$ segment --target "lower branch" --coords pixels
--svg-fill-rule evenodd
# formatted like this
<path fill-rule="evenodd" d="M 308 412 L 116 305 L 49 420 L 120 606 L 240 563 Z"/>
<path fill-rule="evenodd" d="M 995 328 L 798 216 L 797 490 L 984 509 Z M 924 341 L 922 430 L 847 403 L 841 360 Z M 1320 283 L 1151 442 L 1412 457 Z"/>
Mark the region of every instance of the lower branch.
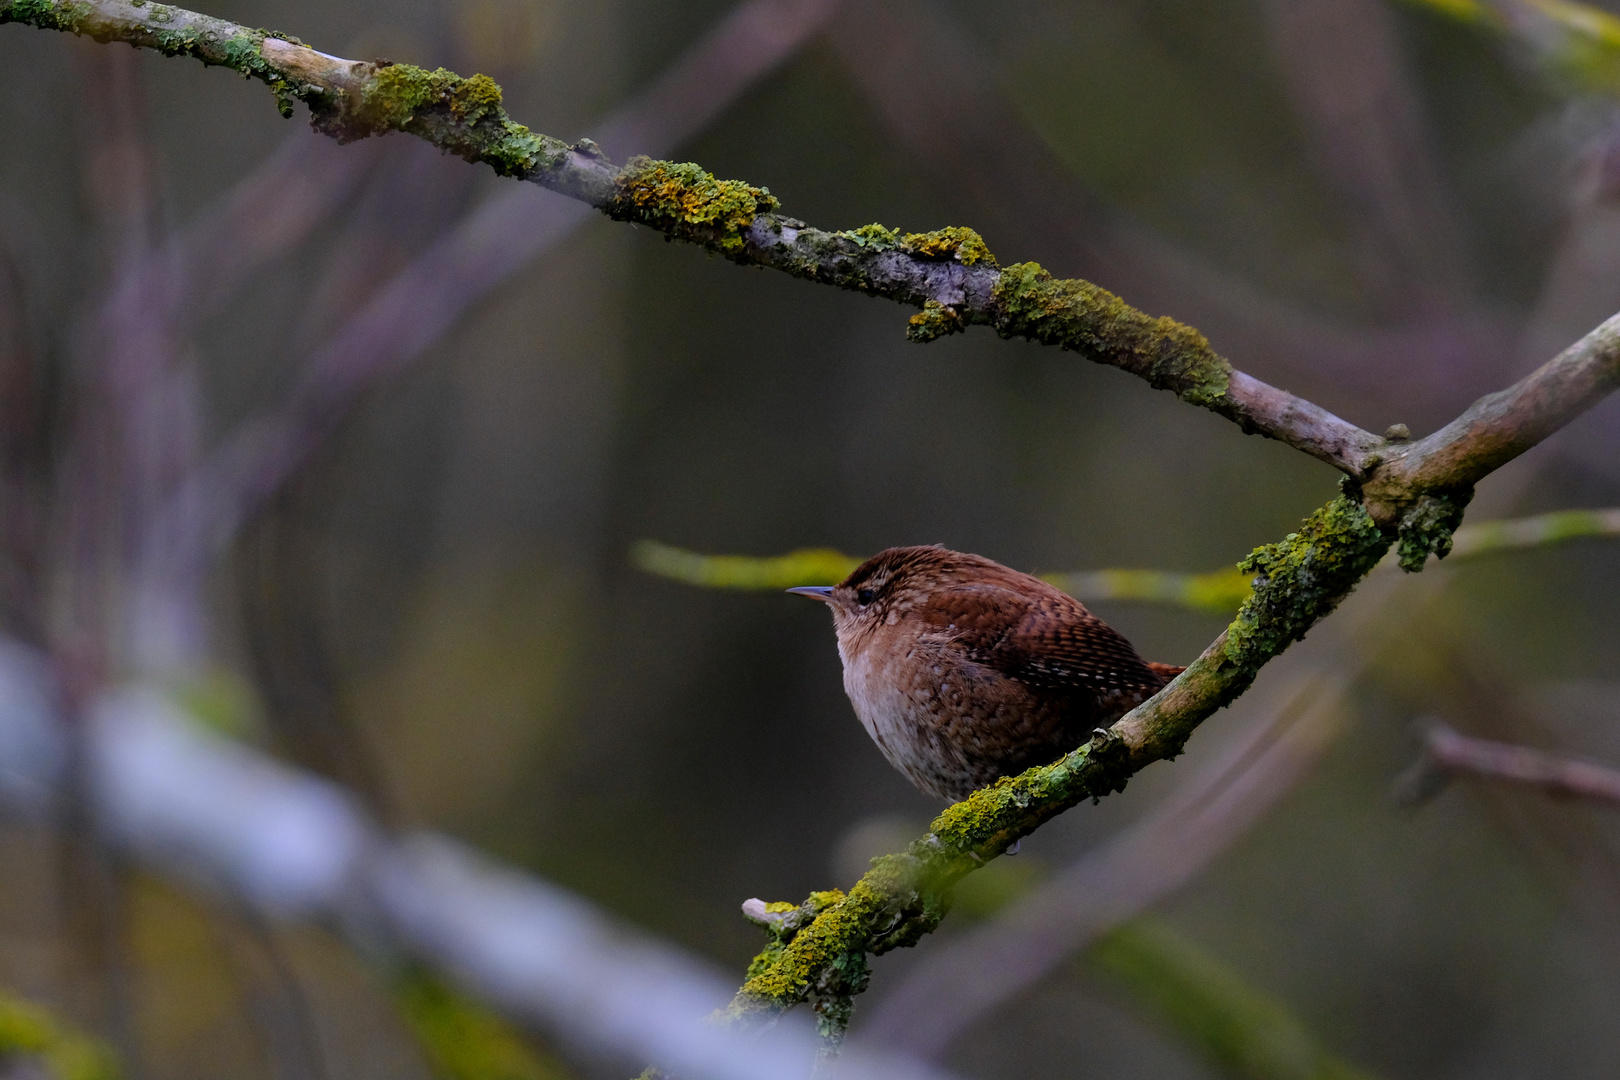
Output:
<path fill-rule="evenodd" d="M 1536 788 L 1555 796 L 1584 799 L 1620 806 L 1620 770 L 1569 756 L 1513 744 L 1464 736 L 1444 725 L 1437 725 L 1425 735 L 1424 754 L 1417 767 L 1417 777 L 1406 780 L 1409 795 L 1417 797 L 1435 788 L 1435 782 L 1462 775 L 1509 782 Z"/>
<path fill-rule="evenodd" d="M 803 905 L 762 905 L 748 912 L 769 929 L 774 940 L 753 964 L 727 1015 L 736 1018 L 776 1013 L 813 997 L 847 998 L 865 988 L 866 956 L 913 944 L 936 927 L 949 909 L 953 884 L 1049 820 L 1087 798 L 1095 800 L 1121 789 L 1132 775 L 1154 761 L 1175 756 L 1197 724 L 1246 690 L 1260 668 L 1330 612 L 1378 562 L 1391 543 L 1351 491 L 1318 511 L 1284 541 L 1258 549 L 1243 564 L 1255 576 L 1254 591 L 1230 627 L 1161 693 L 1058 762 L 1003 779 L 945 810 L 905 852 L 880 858 L 846 896 L 838 891 L 814 894 Z"/>

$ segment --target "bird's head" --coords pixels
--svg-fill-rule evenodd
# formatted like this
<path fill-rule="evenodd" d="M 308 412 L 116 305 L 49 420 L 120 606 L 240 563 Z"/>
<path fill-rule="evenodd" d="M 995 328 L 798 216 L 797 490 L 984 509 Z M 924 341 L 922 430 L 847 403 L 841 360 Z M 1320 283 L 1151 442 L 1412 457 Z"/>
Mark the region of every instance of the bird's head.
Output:
<path fill-rule="evenodd" d="M 939 589 L 969 579 L 980 564 L 995 565 L 980 557 L 956 552 L 937 545 L 886 548 L 863 563 L 837 586 L 800 586 L 786 591 L 826 602 L 831 607 L 840 646 L 847 652 L 877 628 L 902 622 L 907 613 Z"/>

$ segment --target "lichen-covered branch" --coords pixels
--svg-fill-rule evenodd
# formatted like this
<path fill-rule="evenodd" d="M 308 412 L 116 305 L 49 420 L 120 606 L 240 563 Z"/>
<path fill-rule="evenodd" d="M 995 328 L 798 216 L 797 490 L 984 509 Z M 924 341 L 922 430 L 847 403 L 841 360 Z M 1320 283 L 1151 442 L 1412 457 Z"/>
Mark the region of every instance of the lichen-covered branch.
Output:
<path fill-rule="evenodd" d="M 1199 723 L 1244 692 L 1262 667 L 1325 616 L 1374 568 L 1400 535 L 1400 526 L 1379 527 L 1352 482 L 1345 481 L 1345 491 L 1280 542 L 1257 549 L 1240 566 L 1254 576 L 1253 591 L 1230 626 L 1168 687 L 1062 760 L 998 782 L 947 809 L 905 852 L 880 858 L 848 894 L 818 893 L 803 905 L 776 904 L 771 944 L 756 960 L 730 1009 L 732 1017 L 776 1012 L 811 998 L 842 1003 L 865 987 L 866 956 L 913 943 L 936 927 L 948 909 L 953 883 L 1004 852 L 1009 845 L 1076 804 L 1121 790 L 1131 775 L 1155 761 L 1176 756 Z M 1488 525 L 1470 546 L 1475 552 L 1510 546 L 1503 537 L 1491 537 Z M 1530 519 L 1525 531 L 1540 531 L 1545 541 L 1558 530 L 1544 520 Z M 1601 522 L 1585 521 L 1592 535 Z"/>
<path fill-rule="evenodd" d="M 1174 756 L 1199 722 L 1246 690 L 1261 666 L 1328 613 L 1380 559 L 1393 540 L 1374 523 L 1352 488 L 1318 511 L 1285 540 L 1256 550 L 1243 565 L 1255 577 L 1254 591 L 1229 628 L 1164 691 L 1061 760 L 1000 781 L 945 810 L 905 852 L 880 858 L 847 895 L 820 892 L 798 908 L 777 905 L 771 945 L 759 956 L 730 1008 L 734 1017 L 779 1011 L 812 997 L 840 1001 L 864 988 L 867 956 L 910 944 L 934 929 L 949 908 L 951 887 L 962 877 L 1005 852 L 1009 845 L 1079 802 L 1122 790 L 1129 777 L 1153 761 Z"/>
<path fill-rule="evenodd" d="M 814 996 L 824 1029 L 836 1039 L 867 976 L 866 956 L 917 941 L 944 917 L 954 882 L 1076 802 L 1117 791 L 1141 767 L 1177 754 L 1196 725 L 1248 688 L 1259 668 L 1329 613 L 1394 544 L 1406 570 L 1447 553 L 1475 483 L 1595 403 L 1620 381 L 1620 316 L 1513 388 L 1483 399 L 1451 425 L 1421 440 L 1377 437 L 1297 397 L 1234 370 L 1198 331 L 1168 318 L 1149 316 L 1090 282 L 1058 279 L 1034 263 L 1000 264 L 977 233 L 963 227 L 904 234 L 880 225 L 827 232 L 785 215 L 768 189 L 712 176 L 698 166 L 639 158 L 616 167 L 587 139 L 572 144 L 531 131 L 505 114 L 499 86 L 485 76 L 334 58 L 283 36 L 143 0 L 0 0 L 0 20 L 136 45 L 229 68 L 269 85 L 284 115 L 303 100 L 317 129 L 342 141 L 402 130 L 505 176 L 531 181 L 588 203 L 614 219 L 639 223 L 728 258 L 914 306 L 908 336 L 923 343 L 974 325 L 1060 347 L 1134 374 L 1157 387 L 1332 464 L 1348 475 L 1343 493 L 1281 542 L 1258 549 L 1241 565 L 1255 585 L 1229 628 L 1163 691 L 1062 760 L 998 782 L 946 810 L 906 852 L 880 859 L 848 893 L 817 893 L 803 905 L 760 905 L 757 913 L 773 935 L 729 1009 L 736 1016 L 779 1011 Z"/>
<path fill-rule="evenodd" d="M 915 306 L 908 336 L 923 342 L 976 325 L 1071 350 L 1129 372 L 1238 423 L 1244 430 L 1282 440 L 1359 478 L 1375 465 L 1385 441 L 1297 397 L 1234 370 L 1197 330 L 1165 317 L 1151 317 L 1090 282 L 1055 278 L 1036 263 L 1000 264 L 976 232 L 963 227 L 907 234 L 876 224 L 842 232 L 818 229 L 780 212 L 780 203 L 766 188 L 714 177 L 696 165 L 634 158 L 622 168 L 611 163 L 589 139 L 572 143 L 533 132 L 506 115 L 499 86 L 487 77 L 383 62 L 357 62 L 321 53 L 291 38 L 166 5 L 135 0 L 0 0 L 0 23 L 16 22 L 126 43 L 233 69 L 270 87 L 284 115 L 303 100 L 317 129 L 344 142 L 393 131 L 409 132 L 470 161 L 487 163 L 500 175 L 531 181 L 586 202 L 614 219 L 639 223 L 733 259 Z"/>

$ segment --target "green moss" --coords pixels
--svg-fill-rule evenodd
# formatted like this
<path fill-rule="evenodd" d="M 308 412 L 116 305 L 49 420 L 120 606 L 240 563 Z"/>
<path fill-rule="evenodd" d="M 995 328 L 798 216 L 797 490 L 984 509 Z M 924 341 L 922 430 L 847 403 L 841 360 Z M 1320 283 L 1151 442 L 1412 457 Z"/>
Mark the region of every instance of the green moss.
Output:
<path fill-rule="evenodd" d="M 926 343 L 946 335 L 963 332 L 967 326 L 955 308 L 943 304 L 936 300 L 930 299 L 925 302 L 923 310 L 909 319 L 906 335 L 909 340 L 915 343 Z"/>
<path fill-rule="evenodd" d="M 1379 560 L 1391 544 L 1368 513 L 1348 479 L 1340 496 L 1311 516 L 1283 541 L 1257 548 L 1238 566 L 1241 572 L 1256 574 L 1253 592 L 1227 631 L 1223 656 L 1237 668 L 1240 678 L 1234 685 L 1240 691 L 1262 664 L 1302 637 L 1311 625 L 1328 613 Z"/>
<path fill-rule="evenodd" d="M 767 189 L 734 180 L 719 180 L 696 164 L 667 162 L 640 157 L 632 159 L 619 176 L 617 193 L 605 210 L 613 218 L 646 224 L 676 238 L 692 241 L 725 253 L 739 252 L 745 245 L 741 232 L 750 226 L 759 215 L 777 210 L 780 203 Z"/>
<path fill-rule="evenodd" d="M 245 75 L 269 73 L 268 65 L 261 54 L 263 35 L 238 34 L 232 37 L 222 44 L 221 49 L 227 66 Z"/>
<path fill-rule="evenodd" d="M 78 34 L 86 20 L 94 13 L 89 3 L 77 2 L 55 2 L 51 0 L 14 0 L 7 9 L 0 13 L 0 22 L 21 22 L 42 29 L 48 29 Z"/>
<path fill-rule="evenodd" d="M 815 894 L 798 910 L 814 918 L 791 920 L 793 931 L 773 934 L 772 943 L 756 957 L 728 1014 L 735 1018 L 752 1011 L 778 1012 L 815 995 L 819 1000 L 860 993 L 868 976 L 866 956 L 912 945 L 937 927 L 950 910 L 955 883 L 1004 851 L 1011 842 L 1074 803 L 1122 789 L 1131 766 L 1121 739 L 1103 732 L 1086 745 L 1057 762 L 1001 781 L 946 809 L 932 824 L 930 833 L 902 853 L 880 857 L 848 894 Z M 834 1020 L 841 1014 L 831 1007 L 826 1015 Z"/>
<path fill-rule="evenodd" d="M 904 235 L 903 244 L 916 253 L 928 258 L 952 259 L 964 265 L 973 265 L 983 262 L 994 268 L 998 264 L 981 236 L 971 228 L 953 226 L 925 233 L 915 233 Z"/>
<path fill-rule="evenodd" d="M 503 95 L 500 86 L 490 77 L 480 73 L 464 79 L 459 79 L 449 88 L 451 112 L 466 123 L 475 124 L 487 115 L 494 116 L 503 112 Z"/>
<path fill-rule="evenodd" d="M 1081 353 L 1139 375 L 1157 388 L 1172 390 L 1189 403 L 1210 407 L 1226 394 L 1232 370 L 1197 330 L 1166 317 L 1153 317 L 1133 308 L 1115 295 L 1087 281 L 1055 279 L 1036 263 L 1019 263 L 1003 269 L 994 288 L 992 324 L 1003 337 L 1021 336 Z"/>
<path fill-rule="evenodd" d="M 766 929 L 772 941 L 749 965 L 747 980 L 730 1010 L 733 1016 L 741 1012 L 740 1000 L 771 1011 L 781 1011 L 805 1000 L 813 994 L 825 997 L 848 996 L 863 990 L 869 975 L 865 958 L 866 922 L 863 913 L 882 900 L 859 883 L 848 896 L 839 889 L 813 893 L 802 906 L 779 903 L 766 904 L 767 911 L 775 913 L 799 912 L 799 917 L 779 920 Z"/>
<path fill-rule="evenodd" d="M 1401 568 L 1408 572 L 1420 572 L 1431 553 L 1442 560 L 1450 553 L 1453 543 L 1453 532 L 1461 523 L 1465 509 L 1473 494 L 1471 489 L 1464 492 L 1421 495 L 1401 516 L 1398 525 L 1398 555 Z"/>
<path fill-rule="evenodd" d="M 362 96 L 356 115 L 362 122 L 378 131 L 404 129 L 415 117 L 417 110 L 428 104 L 445 98 L 461 78 L 442 67 L 432 72 L 411 64 L 391 64 L 380 68 Z"/>

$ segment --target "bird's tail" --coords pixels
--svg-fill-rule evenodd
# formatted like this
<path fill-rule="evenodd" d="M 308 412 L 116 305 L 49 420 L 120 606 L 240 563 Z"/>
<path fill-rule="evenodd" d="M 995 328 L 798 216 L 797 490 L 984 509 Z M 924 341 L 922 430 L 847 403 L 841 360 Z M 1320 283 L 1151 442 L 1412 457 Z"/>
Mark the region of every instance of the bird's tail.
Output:
<path fill-rule="evenodd" d="M 1154 662 L 1146 662 L 1147 667 L 1156 673 L 1167 683 L 1185 670 L 1185 666 L 1180 666 Z"/>

